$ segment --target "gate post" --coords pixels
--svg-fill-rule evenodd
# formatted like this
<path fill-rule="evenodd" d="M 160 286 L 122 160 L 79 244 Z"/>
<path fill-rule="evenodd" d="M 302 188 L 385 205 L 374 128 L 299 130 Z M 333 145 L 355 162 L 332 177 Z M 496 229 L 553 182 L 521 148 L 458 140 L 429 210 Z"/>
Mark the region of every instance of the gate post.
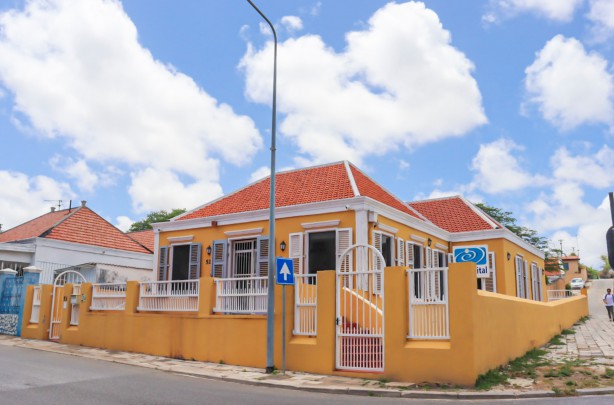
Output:
<path fill-rule="evenodd" d="M 21 336 L 21 334 L 23 319 L 26 296 L 27 287 L 30 285 L 35 285 L 39 284 L 41 270 L 34 266 L 28 266 L 23 269 L 23 281 L 21 295 L 20 299 L 17 329 L 17 336 Z"/>

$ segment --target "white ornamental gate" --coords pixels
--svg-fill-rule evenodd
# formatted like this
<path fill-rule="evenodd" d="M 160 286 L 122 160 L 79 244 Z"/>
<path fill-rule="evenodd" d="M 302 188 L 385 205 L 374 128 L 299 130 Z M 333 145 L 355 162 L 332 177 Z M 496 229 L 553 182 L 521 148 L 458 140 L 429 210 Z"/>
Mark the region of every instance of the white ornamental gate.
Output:
<path fill-rule="evenodd" d="M 381 253 L 371 245 L 355 245 L 348 248 L 338 259 L 336 272 L 337 276 L 336 307 L 336 368 L 340 370 L 373 371 L 384 371 L 384 271 L 385 261 Z"/>
<path fill-rule="evenodd" d="M 52 299 L 51 316 L 49 332 L 49 340 L 59 340 L 60 336 L 60 326 L 62 319 L 63 300 L 62 299 L 64 295 L 62 292 L 65 284 L 75 284 L 79 285 L 86 281 L 83 275 L 75 271 L 70 270 L 68 271 L 64 271 L 55 278 L 52 291 Z"/>

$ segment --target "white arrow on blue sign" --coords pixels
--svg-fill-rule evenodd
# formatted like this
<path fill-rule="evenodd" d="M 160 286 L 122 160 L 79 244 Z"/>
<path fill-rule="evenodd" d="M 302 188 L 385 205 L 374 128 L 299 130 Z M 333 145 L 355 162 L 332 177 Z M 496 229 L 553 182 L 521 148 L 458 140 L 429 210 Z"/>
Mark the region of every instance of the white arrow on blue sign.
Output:
<path fill-rule="evenodd" d="M 293 269 L 293 260 L 291 259 L 278 257 L 276 260 L 276 283 L 280 285 L 294 285 L 295 281 Z"/>

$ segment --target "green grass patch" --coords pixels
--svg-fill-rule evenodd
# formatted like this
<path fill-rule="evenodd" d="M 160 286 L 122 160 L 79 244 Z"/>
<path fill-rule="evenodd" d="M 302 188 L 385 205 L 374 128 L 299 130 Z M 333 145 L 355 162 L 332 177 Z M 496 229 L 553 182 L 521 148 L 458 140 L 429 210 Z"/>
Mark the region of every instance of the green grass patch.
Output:
<path fill-rule="evenodd" d="M 562 340 L 562 335 L 560 334 L 555 336 L 547 343 L 551 346 L 560 346 L 564 345 L 564 342 Z"/>
<path fill-rule="evenodd" d="M 508 379 L 508 377 L 501 367 L 491 370 L 486 373 L 479 376 L 476 381 L 475 388 L 478 390 L 488 390 L 495 386 L 506 383 Z"/>
<path fill-rule="evenodd" d="M 566 329 L 560 332 L 562 333 L 560 334 L 565 335 L 572 335 L 576 333 L 573 329 Z"/>
<path fill-rule="evenodd" d="M 607 367 L 603 375 L 604 378 L 610 379 L 614 378 L 614 370 Z"/>

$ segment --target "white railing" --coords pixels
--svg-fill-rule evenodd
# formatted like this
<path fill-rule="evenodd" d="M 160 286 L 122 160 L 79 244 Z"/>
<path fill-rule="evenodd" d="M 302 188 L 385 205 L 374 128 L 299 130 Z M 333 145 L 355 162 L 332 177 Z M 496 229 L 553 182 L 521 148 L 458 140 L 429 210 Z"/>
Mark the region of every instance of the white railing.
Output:
<path fill-rule="evenodd" d="M 548 290 L 547 292 L 548 300 L 549 302 L 563 299 L 571 297 L 580 295 L 581 294 L 580 290 Z"/>
<path fill-rule="evenodd" d="M 296 335 L 302 335 L 315 336 L 317 333 L 317 274 L 295 274 L 295 316 L 294 329 L 293 333 Z"/>
<path fill-rule="evenodd" d="M 126 283 L 112 283 L 104 284 L 98 283 L 96 284 L 92 284 L 92 302 L 89 310 L 100 310 L 104 311 L 121 310 L 125 310 L 126 298 Z"/>
<path fill-rule="evenodd" d="M 79 323 L 79 311 L 81 291 L 81 285 L 75 284 L 72 291 L 71 298 L 71 312 L 70 325 L 77 326 Z"/>
<path fill-rule="evenodd" d="M 32 308 L 31 312 L 30 323 L 38 323 L 40 318 L 41 293 L 41 287 L 40 285 L 36 285 L 35 287 L 34 285 L 33 295 Z"/>
<path fill-rule="evenodd" d="M 227 278 L 215 279 L 216 289 L 216 305 L 212 312 L 231 314 L 265 314 L 267 309 L 268 277 L 244 277 L 242 278 Z"/>
<path fill-rule="evenodd" d="M 199 280 L 183 280 L 180 281 L 139 282 L 139 288 L 140 292 L 139 299 L 138 311 L 174 311 L 179 312 L 198 311 L 199 289 Z"/>
<path fill-rule="evenodd" d="M 449 326 L 448 283 L 448 268 L 429 268 L 427 269 L 411 269 L 407 270 L 408 278 L 409 300 L 409 331 L 408 338 L 429 339 L 450 339 Z"/>

